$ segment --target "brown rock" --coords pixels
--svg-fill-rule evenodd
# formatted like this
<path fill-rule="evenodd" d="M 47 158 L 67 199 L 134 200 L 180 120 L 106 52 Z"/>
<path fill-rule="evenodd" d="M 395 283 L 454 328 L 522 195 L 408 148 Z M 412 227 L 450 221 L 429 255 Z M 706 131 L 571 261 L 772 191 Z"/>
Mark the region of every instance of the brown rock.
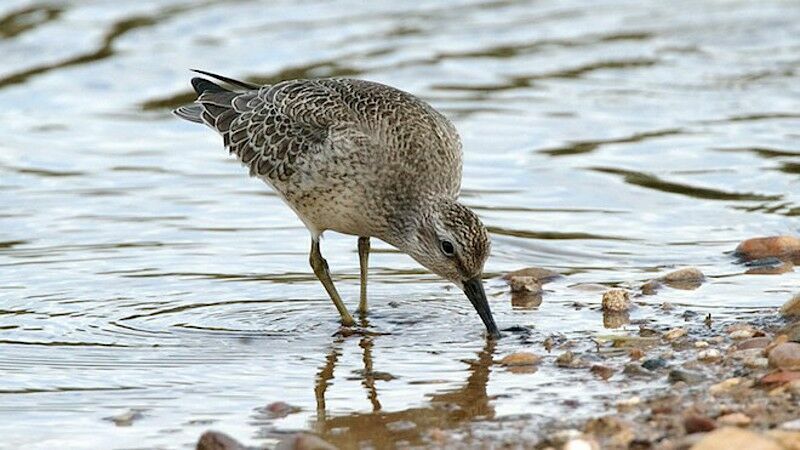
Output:
<path fill-rule="evenodd" d="M 609 379 L 616 371 L 612 368 L 607 366 L 601 365 L 594 365 L 590 368 L 590 372 L 602 379 L 605 380 Z"/>
<path fill-rule="evenodd" d="M 213 431 L 206 431 L 201 436 L 196 445 L 196 450 L 246 450 L 247 448 L 236 440 L 224 433 Z"/>
<path fill-rule="evenodd" d="M 800 258 L 800 239 L 793 236 L 773 236 L 771 237 L 766 237 L 749 239 L 744 241 L 737 246 L 735 253 L 737 256 L 745 260 L 752 260 L 773 257 L 789 260 L 799 264 Z"/>
<path fill-rule="evenodd" d="M 658 290 L 662 287 L 661 283 L 657 280 L 650 280 L 643 284 L 640 289 L 643 295 L 656 295 Z"/>
<path fill-rule="evenodd" d="M 795 431 L 777 430 L 771 430 L 767 432 L 767 436 L 768 436 L 776 441 L 786 450 L 800 450 L 800 432 Z"/>
<path fill-rule="evenodd" d="M 538 281 L 530 277 L 513 277 L 507 281 L 512 293 L 522 293 L 529 294 L 527 293 L 540 294 L 540 296 L 543 292 L 541 285 Z"/>
<path fill-rule="evenodd" d="M 610 289 L 603 294 L 602 301 L 602 307 L 603 311 L 616 312 L 627 311 L 630 307 L 629 291 L 622 289 Z"/>
<path fill-rule="evenodd" d="M 780 311 L 782 315 L 787 316 L 800 316 L 800 293 L 799 293 L 789 300 L 781 307 Z"/>
<path fill-rule="evenodd" d="M 541 285 L 542 285 L 562 276 L 558 273 L 552 270 L 536 267 L 531 267 L 510 272 L 502 277 L 503 279 L 509 282 L 515 278 L 527 278 Z"/>
<path fill-rule="evenodd" d="M 716 428 L 716 424 L 713 419 L 705 416 L 691 414 L 684 417 L 683 424 L 687 434 L 690 434 L 700 432 L 708 432 L 713 430 Z"/>
<path fill-rule="evenodd" d="M 734 350 L 738 350 L 761 349 L 765 348 L 771 343 L 771 339 L 767 337 L 759 337 L 755 338 L 752 338 L 741 341 L 734 345 L 733 348 Z"/>
<path fill-rule="evenodd" d="M 685 336 L 687 334 L 687 330 L 683 328 L 677 328 L 670 330 L 664 334 L 664 339 L 668 341 L 673 341 L 678 339 L 681 337 Z"/>
<path fill-rule="evenodd" d="M 772 367 L 791 370 L 800 369 L 800 344 L 793 342 L 787 342 L 776 346 L 768 354 L 769 365 Z"/>
<path fill-rule="evenodd" d="M 774 441 L 761 435 L 745 430 L 733 427 L 724 427 L 709 433 L 699 441 L 691 447 L 691 450 L 733 450 L 737 449 L 758 450 L 783 450 L 781 446 Z"/>
<path fill-rule="evenodd" d="M 528 352 L 518 352 L 507 355 L 500 360 L 500 364 L 507 366 L 525 366 L 536 365 L 541 361 L 541 357 L 535 354 Z"/>
<path fill-rule="evenodd" d="M 705 279 L 704 274 L 698 269 L 693 267 L 689 267 L 676 270 L 665 275 L 659 279 L 662 282 L 673 288 L 687 290 L 695 289 L 700 286 Z"/>
<path fill-rule="evenodd" d="M 631 348 L 628 353 L 631 360 L 634 361 L 638 360 L 645 356 L 645 352 L 642 349 L 638 348 Z"/>

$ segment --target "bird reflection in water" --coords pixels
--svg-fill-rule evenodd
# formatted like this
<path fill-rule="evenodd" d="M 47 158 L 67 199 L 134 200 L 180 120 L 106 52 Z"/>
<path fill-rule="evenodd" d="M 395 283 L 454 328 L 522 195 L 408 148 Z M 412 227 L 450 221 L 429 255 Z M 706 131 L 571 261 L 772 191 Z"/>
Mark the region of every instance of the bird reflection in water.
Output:
<path fill-rule="evenodd" d="M 398 411 L 387 412 L 382 410 L 375 381 L 390 379 L 390 375 L 374 371 L 372 359 L 373 336 L 362 336 L 359 345 L 363 352 L 363 369 L 360 373 L 362 382 L 372 407 L 372 412 L 357 412 L 340 415 L 330 414 L 326 407 L 326 391 L 332 380 L 337 362 L 342 354 L 341 348 L 344 338 L 340 337 L 334 342 L 324 364 L 317 374 L 315 390 L 317 413 L 312 429 L 327 441 L 341 448 L 360 448 L 364 446 L 379 449 L 391 449 L 401 443 L 420 444 L 428 432 L 435 428 L 450 429 L 468 421 L 481 418 L 492 419 L 495 413 L 487 393 L 487 385 L 492 364 L 495 342 L 489 339 L 476 358 L 468 363 L 466 383 L 458 389 L 431 395 L 426 405 Z"/>

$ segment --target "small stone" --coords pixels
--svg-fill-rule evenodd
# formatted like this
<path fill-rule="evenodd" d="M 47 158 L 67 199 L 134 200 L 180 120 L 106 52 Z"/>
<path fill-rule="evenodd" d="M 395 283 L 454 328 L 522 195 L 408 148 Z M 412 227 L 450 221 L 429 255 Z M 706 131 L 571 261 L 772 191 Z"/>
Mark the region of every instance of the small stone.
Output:
<path fill-rule="evenodd" d="M 275 448 L 275 450 L 338 450 L 335 446 L 314 435 L 306 433 L 296 433 L 285 438 L 279 442 Z"/>
<path fill-rule="evenodd" d="M 247 448 L 236 440 L 228 435 L 224 433 L 213 431 L 206 431 L 200 437 L 196 445 L 196 450 L 244 450 Z"/>
<path fill-rule="evenodd" d="M 507 366 L 523 366 L 536 365 L 541 361 L 541 357 L 535 354 L 528 352 L 518 352 L 507 355 L 500 360 L 500 364 Z"/>
<path fill-rule="evenodd" d="M 741 378 L 736 377 L 734 378 L 730 378 L 709 387 L 709 393 L 713 395 L 718 395 L 730 392 L 736 387 L 740 385 L 742 381 Z"/>
<path fill-rule="evenodd" d="M 631 348 L 628 353 L 629 356 L 632 361 L 640 360 L 643 356 L 644 358 L 645 353 L 642 349 L 638 348 Z"/>
<path fill-rule="evenodd" d="M 709 343 L 705 341 L 697 341 L 694 343 L 694 347 L 699 349 L 701 348 L 705 348 L 709 347 Z"/>
<path fill-rule="evenodd" d="M 668 341 L 672 341 L 676 340 L 681 337 L 685 336 L 687 334 L 687 330 L 683 328 L 675 328 L 665 333 L 664 338 Z"/>
<path fill-rule="evenodd" d="M 301 411 L 301 408 L 297 407 L 281 401 L 277 401 L 279 402 L 274 402 L 266 406 L 263 410 L 270 418 L 282 418 L 295 413 Z"/>
<path fill-rule="evenodd" d="M 698 360 L 706 362 L 713 362 L 721 360 L 721 354 L 719 350 L 715 349 L 708 349 L 702 351 L 698 353 Z"/>
<path fill-rule="evenodd" d="M 687 434 L 702 432 L 708 432 L 714 430 L 716 427 L 716 423 L 711 419 L 705 416 L 692 414 L 685 416 L 683 424 Z"/>
<path fill-rule="evenodd" d="M 648 370 L 654 371 L 660 369 L 667 367 L 668 363 L 664 358 L 652 358 L 646 360 L 642 362 L 642 367 Z"/>
<path fill-rule="evenodd" d="M 800 292 L 793 297 L 793 298 L 789 300 L 781 307 L 780 311 L 782 315 L 791 317 L 792 316 L 800 316 Z"/>
<path fill-rule="evenodd" d="M 616 312 L 627 311 L 630 307 L 629 291 L 622 289 L 610 289 L 603 294 L 602 301 L 602 307 L 603 311 Z"/>
<path fill-rule="evenodd" d="M 607 366 L 601 365 L 593 365 L 590 369 L 591 373 L 595 375 L 604 380 L 608 379 L 614 374 L 615 370 Z"/>
<path fill-rule="evenodd" d="M 789 342 L 790 340 L 788 336 L 784 334 L 780 334 L 774 338 L 764 350 L 764 354 L 768 355 L 774 348 L 782 344 Z"/>
<path fill-rule="evenodd" d="M 410 431 L 416 428 L 416 423 L 406 420 L 400 420 L 398 421 L 390 422 L 386 424 L 386 428 L 390 431 L 395 432 L 401 432 Z"/>
<path fill-rule="evenodd" d="M 776 236 L 748 239 L 739 244 L 734 253 L 740 258 L 744 260 L 753 260 L 774 257 L 792 261 L 796 263 L 800 260 L 800 239 L 796 237 L 784 235 L 785 236 Z"/>
<path fill-rule="evenodd" d="M 520 269 L 509 273 L 503 276 L 503 279 L 510 282 L 515 279 L 520 279 L 524 278 L 537 284 L 542 285 L 561 277 L 559 273 L 551 270 L 537 267 L 530 267 L 528 268 Z"/>
<path fill-rule="evenodd" d="M 751 349 L 740 350 L 736 350 L 729 353 L 728 358 L 734 360 L 738 360 L 742 361 L 748 359 L 762 357 L 764 354 L 764 350 L 757 348 L 749 348 Z"/>
<path fill-rule="evenodd" d="M 738 340 L 747 339 L 753 337 L 755 333 L 753 330 L 747 330 L 744 329 L 740 330 L 736 330 L 729 334 L 730 339 Z"/>
<path fill-rule="evenodd" d="M 800 344 L 793 342 L 787 342 L 777 346 L 770 351 L 768 357 L 769 365 L 773 367 L 789 370 L 796 370 L 800 369 Z"/>
<path fill-rule="evenodd" d="M 743 449 L 752 450 L 782 450 L 782 447 L 772 440 L 755 433 L 735 427 L 724 427 L 714 430 L 707 434 L 699 441 L 692 446 L 690 450 L 724 450 Z"/>
<path fill-rule="evenodd" d="M 542 286 L 535 279 L 528 277 L 513 277 L 508 280 L 509 287 L 512 293 L 538 294 L 542 294 L 543 292 Z"/>
<path fill-rule="evenodd" d="M 737 350 L 758 349 L 762 349 L 767 347 L 770 343 L 771 339 L 767 337 L 757 337 L 743 340 L 735 344 L 734 348 Z"/>
<path fill-rule="evenodd" d="M 113 422 L 116 426 L 123 427 L 131 426 L 134 422 L 144 417 L 143 416 L 142 411 L 137 409 L 131 409 L 126 412 L 117 415 L 104 418 L 105 420 Z"/>
<path fill-rule="evenodd" d="M 753 369 L 762 369 L 767 368 L 769 364 L 767 358 L 763 357 L 752 357 L 744 359 L 743 363 L 744 366 Z"/>
<path fill-rule="evenodd" d="M 638 364 L 631 363 L 626 365 L 623 370 L 623 374 L 624 374 L 630 377 L 640 378 L 643 377 L 652 377 L 653 373 Z"/>
<path fill-rule="evenodd" d="M 687 267 L 671 272 L 659 279 L 661 281 L 671 287 L 676 289 L 689 290 L 693 290 L 700 286 L 705 279 L 704 274 L 699 269 L 692 267 Z"/>
<path fill-rule="evenodd" d="M 638 396 L 635 396 L 630 398 L 618 401 L 615 405 L 620 409 L 628 409 L 640 404 L 642 399 Z"/>
<path fill-rule="evenodd" d="M 436 444 L 440 446 L 444 446 L 444 445 L 449 439 L 449 434 L 440 428 L 434 428 L 429 431 L 429 436 L 432 441 Z"/>
<path fill-rule="evenodd" d="M 681 369 L 674 369 L 669 372 L 668 376 L 668 380 L 672 383 L 683 382 L 689 385 L 693 385 L 701 382 L 706 378 L 701 374 L 699 373 Z"/>
<path fill-rule="evenodd" d="M 730 413 L 717 418 L 717 420 L 721 425 L 732 426 L 745 427 L 749 425 L 753 421 L 750 417 L 744 414 L 740 413 Z"/>
<path fill-rule="evenodd" d="M 656 295 L 658 291 L 662 286 L 660 282 L 656 280 L 651 280 L 641 285 L 641 288 L 640 288 L 643 295 Z"/>

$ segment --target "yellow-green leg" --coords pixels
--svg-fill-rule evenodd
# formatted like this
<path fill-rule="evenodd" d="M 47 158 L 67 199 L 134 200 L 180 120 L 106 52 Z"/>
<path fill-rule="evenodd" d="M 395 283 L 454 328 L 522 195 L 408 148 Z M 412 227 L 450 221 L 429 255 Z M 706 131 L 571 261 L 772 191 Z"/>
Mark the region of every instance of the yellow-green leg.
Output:
<path fill-rule="evenodd" d="M 359 313 L 362 315 L 366 314 L 367 310 L 367 288 L 368 266 L 368 262 L 370 246 L 370 237 L 359 237 L 358 242 L 358 249 L 360 265 L 360 290 Z"/>
<path fill-rule="evenodd" d="M 309 261 L 315 274 L 326 290 L 341 316 L 341 321 L 344 326 L 354 326 L 354 321 L 343 302 L 336 289 L 330 277 L 328 264 L 322 256 L 320 252 L 319 242 L 318 238 L 312 238 L 312 244 Z"/>

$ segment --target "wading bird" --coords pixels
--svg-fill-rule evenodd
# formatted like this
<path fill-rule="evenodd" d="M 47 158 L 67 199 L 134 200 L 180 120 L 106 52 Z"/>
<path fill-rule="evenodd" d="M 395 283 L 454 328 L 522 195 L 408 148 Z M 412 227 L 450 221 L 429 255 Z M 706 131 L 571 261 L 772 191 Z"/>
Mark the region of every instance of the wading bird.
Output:
<path fill-rule="evenodd" d="M 327 230 L 358 236 L 361 282 L 359 310 L 365 314 L 367 307 L 366 292 L 370 238 L 375 237 L 399 249 L 433 272 L 452 282 L 464 291 L 493 338 L 499 336 L 481 281 L 482 271 L 490 249 L 489 235 L 477 215 L 458 201 L 462 174 L 462 151 L 460 139 L 452 123 L 428 104 L 408 93 L 379 83 L 353 79 L 288 80 L 272 85 L 261 86 L 201 71 L 196 72 L 232 86 L 228 89 L 205 78 L 192 78 L 192 85 L 199 96 L 194 103 L 178 108 L 175 113 L 186 120 L 207 125 L 222 136 L 225 147 L 249 168 L 250 174 L 265 181 L 299 217 L 311 234 L 310 265 L 339 312 L 343 326 L 352 326 L 354 322 L 330 278 L 328 265 L 320 252 L 320 236 Z"/>

